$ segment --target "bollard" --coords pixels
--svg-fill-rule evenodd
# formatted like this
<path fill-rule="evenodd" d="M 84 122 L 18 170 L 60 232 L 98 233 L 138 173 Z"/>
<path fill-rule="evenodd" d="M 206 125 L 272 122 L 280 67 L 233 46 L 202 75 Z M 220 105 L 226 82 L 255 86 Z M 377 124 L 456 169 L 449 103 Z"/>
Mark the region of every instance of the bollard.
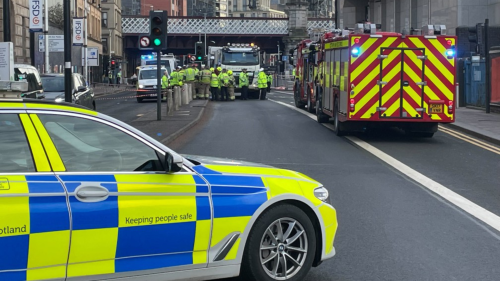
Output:
<path fill-rule="evenodd" d="M 169 116 L 173 116 L 174 110 L 174 106 L 172 94 L 172 89 L 168 89 L 167 92 L 167 111 Z"/>
<path fill-rule="evenodd" d="M 181 96 L 180 94 L 181 90 L 179 86 L 174 86 L 174 98 L 173 96 L 174 102 L 174 110 L 178 111 L 180 104 L 181 106 Z"/>
<path fill-rule="evenodd" d="M 182 86 L 181 99 L 181 105 L 185 105 L 189 104 L 188 87 L 187 83 Z"/>

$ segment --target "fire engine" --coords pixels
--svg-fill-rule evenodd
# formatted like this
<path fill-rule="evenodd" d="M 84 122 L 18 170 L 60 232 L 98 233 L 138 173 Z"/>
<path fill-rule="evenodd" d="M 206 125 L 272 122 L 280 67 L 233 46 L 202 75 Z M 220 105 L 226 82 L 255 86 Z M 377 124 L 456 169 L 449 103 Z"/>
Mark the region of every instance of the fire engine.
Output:
<path fill-rule="evenodd" d="M 409 133 L 425 137 L 432 137 L 437 130 L 439 123 L 453 123 L 455 118 L 454 114 L 456 89 L 456 37 L 446 35 L 446 27 L 442 25 L 424 26 L 421 30 L 421 35 L 409 35 L 397 33 L 377 31 L 375 24 L 357 24 L 353 31 L 337 30 L 323 34 L 320 40 L 316 42 L 302 41 L 297 47 L 297 58 L 296 71 L 299 77 L 296 81 L 294 93 L 296 107 L 308 106 L 309 111 L 315 112 L 319 123 L 328 122 L 332 117 L 334 130 L 338 136 L 350 131 L 361 131 L 369 127 L 398 127 Z"/>

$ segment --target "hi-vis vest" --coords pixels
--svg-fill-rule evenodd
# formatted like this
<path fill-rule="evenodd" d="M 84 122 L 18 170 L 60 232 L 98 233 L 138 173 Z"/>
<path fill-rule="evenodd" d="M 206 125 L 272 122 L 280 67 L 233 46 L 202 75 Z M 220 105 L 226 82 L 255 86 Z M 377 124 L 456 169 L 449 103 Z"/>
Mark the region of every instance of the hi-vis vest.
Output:
<path fill-rule="evenodd" d="M 267 76 L 264 72 L 260 72 L 258 75 L 258 88 L 267 88 Z"/>
<path fill-rule="evenodd" d="M 204 70 L 202 71 L 201 72 L 201 77 L 200 81 L 204 84 L 210 84 L 211 80 L 212 72 L 208 70 Z"/>
<path fill-rule="evenodd" d="M 214 73 L 212 73 L 210 85 L 212 87 L 219 87 L 219 77 Z"/>

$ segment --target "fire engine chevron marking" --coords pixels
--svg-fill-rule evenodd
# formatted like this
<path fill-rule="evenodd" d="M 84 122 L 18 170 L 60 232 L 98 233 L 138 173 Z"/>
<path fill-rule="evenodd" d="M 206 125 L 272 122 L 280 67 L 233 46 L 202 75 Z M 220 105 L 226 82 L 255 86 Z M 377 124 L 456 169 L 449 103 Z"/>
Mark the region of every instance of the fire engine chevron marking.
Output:
<path fill-rule="evenodd" d="M 420 40 L 416 38 L 410 38 L 411 41 L 416 47 L 428 49 L 429 50 L 425 52 L 428 58 L 429 63 L 426 62 L 426 66 L 431 64 L 435 66 L 446 78 L 449 82 L 453 84 L 454 82 L 454 77 L 453 75 L 448 68 L 443 65 L 443 61 L 436 57 L 432 51 Z M 448 64 L 450 63 L 446 61 L 447 65 Z M 432 44 L 429 45 L 432 46 Z"/>
<path fill-rule="evenodd" d="M 441 84 L 449 89 L 449 88 L 453 88 L 454 86 L 453 82 L 450 82 L 448 78 L 444 76 L 444 74 L 440 72 L 438 68 L 434 65 L 431 63 L 429 63 L 425 65 L 425 72 L 430 71 L 439 79 Z M 422 69 L 422 64 L 415 54 L 411 53 L 406 54 L 408 53 L 405 52 L 405 60 L 407 55 L 411 61 L 420 71 L 421 73 Z"/>
<path fill-rule="evenodd" d="M 379 60 L 378 55 L 379 53 L 375 51 L 376 49 L 374 48 L 375 50 L 371 51 L 371 52 L 367 59 L 366 59 L 360 64 L 358 66 L 354 65 L 351 67 L 356 68 L 352 71 L 351 75 L 355 77 L 357 77 L 368 68 L 368 66 L 372 64 L 374 60 Z M 385 48 L 390 46 L 395 42 L 397 38 L 395 37 L 389 37 L 384 41 L 380 39 L 379 41 L 382 41 L 377 48 Z M 372 38 L 370 39 L 375 39 L 376 41 L 376 38 Z M 369 52 L 369 50 L 368 50 L 364 52 Z"/>

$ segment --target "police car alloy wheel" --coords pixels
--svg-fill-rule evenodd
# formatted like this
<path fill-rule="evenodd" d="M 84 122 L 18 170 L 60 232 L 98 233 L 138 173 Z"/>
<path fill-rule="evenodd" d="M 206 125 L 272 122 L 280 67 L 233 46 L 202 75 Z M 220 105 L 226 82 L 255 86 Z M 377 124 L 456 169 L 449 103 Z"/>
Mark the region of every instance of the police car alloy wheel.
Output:
<path fill-rule="evenodd" d="M 315 255 L 316 248 L 315 231 L 311 220 L 304 211 L 295 206 L 286 204 L 273 207 L 264 213 L 256 222 L 249 236 L 243 260 L 241 278 L 243 280 L 253 280 L 257 281 L 274 280 L 303 280 L 310 269 Z"/>

